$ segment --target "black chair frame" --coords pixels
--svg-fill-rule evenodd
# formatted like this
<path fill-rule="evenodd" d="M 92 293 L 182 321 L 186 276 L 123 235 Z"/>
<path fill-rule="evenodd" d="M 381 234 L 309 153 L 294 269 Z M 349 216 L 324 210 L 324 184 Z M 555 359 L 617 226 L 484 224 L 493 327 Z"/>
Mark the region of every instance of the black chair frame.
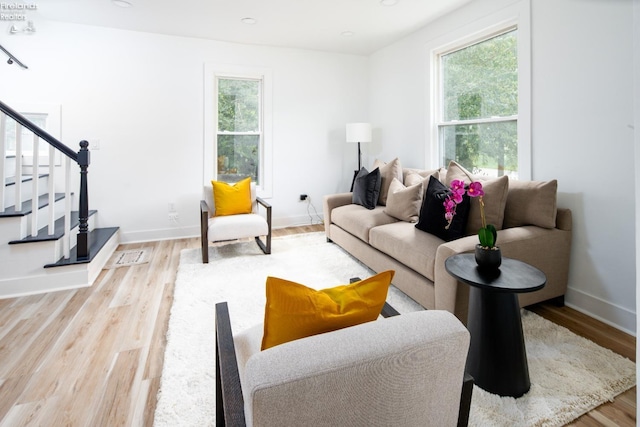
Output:
<path fill-rule="evenodd" d="M 201 199 L 200 204 L 201 246 L 202 252 L 202 263 L 209 263 L 208 247 L 209 245 L 208 236 L 208 221 L 210 213 L 207 203 Z M 256 201 L 258 204 L 266 209 L 266 219 L 268 226 L 268 233 L 265 238 L 265 241 L 261 240 L 259 236 L 255 236 L 255 240 L 262 251 L 266 254 L 271 254 L 272 224 L 272 209 L 271 205 L 261 198 L 257 196 Z"/>

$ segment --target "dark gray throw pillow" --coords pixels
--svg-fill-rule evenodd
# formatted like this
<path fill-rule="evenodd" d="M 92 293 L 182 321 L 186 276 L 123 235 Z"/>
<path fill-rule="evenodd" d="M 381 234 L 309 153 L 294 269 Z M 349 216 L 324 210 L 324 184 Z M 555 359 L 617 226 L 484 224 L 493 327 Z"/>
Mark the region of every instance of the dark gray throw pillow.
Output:
<path fill-rule="evenodd" d="M 380 192 L 381 184 L 381 176 L 378 167 L 369 173 L 363 166 L 355 178 L 352 200 L 353 203 L 360 205 L 370 210 L 375 208 L 377 204 Z"/>
<path fill-rule="evenodd" d="M 431 175 L 429 182 L 422 204 L 418 223 L 416 224 L 416 228 L 434 235 L 446 241 L 454 240 L 464 236 L 470 207 L 470 197 L 465 194 L 461 203 L 456 206 L 456 213 L 450 226 L 447 230 L 446 228 L 447 222 L 445 218 L 445 208 L 443 203 L 449 193 L 450 189 Z"/>

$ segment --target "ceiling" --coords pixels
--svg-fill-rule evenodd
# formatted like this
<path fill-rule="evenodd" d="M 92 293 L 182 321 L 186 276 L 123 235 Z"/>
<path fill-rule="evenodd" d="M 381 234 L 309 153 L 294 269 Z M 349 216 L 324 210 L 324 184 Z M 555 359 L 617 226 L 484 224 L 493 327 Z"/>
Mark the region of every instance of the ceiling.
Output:
<path fill-rule="evenodd" d="M 383 5 L 380 0 L 129 0 L 133 5 L 128 8 L 117 7 L 111 0 L 49 0 L 37 2 L 38 14 L 52 20 L 122 29 L 233 42 L 296 48 L 363 55 L 367 55 L 388 45 L 471 0 L 397 0 L 397 4 L 390 6 Z M 241 22 L 242 18 L 253 18 L 256 22 L 250 26 Z M 352 32 L 351 36 L 341 35 L 346 31 Z"/>

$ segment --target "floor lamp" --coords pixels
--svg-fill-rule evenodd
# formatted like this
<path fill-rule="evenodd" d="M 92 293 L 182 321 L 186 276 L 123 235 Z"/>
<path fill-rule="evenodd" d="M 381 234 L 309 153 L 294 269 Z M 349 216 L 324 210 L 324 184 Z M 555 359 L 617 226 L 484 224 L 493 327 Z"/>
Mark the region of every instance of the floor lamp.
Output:
<path fill-rule="evenodd" d="M 351 186 L 351 191 L 353 191 L 354 186 L 356 177 L 358 173 L 361 168 L 361 151 L 360 142 L 371 142 L 371 138 L 372 134 L 371 129 L 371 124 L 367 123 L 348 123 L 346 126 L 346 141 L 349 143 L 358 143 L 358 169 L 354 171 L 354 174 Z"/>

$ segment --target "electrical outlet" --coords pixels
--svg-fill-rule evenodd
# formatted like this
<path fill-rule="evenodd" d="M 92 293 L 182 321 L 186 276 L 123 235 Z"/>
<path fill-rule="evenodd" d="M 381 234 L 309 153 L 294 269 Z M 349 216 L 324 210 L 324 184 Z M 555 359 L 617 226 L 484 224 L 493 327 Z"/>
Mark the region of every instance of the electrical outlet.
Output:
<path fill-rule="evenodd" d="M 299 199 L 299 201 L 306 201 L 308 197 L 308 195 L 306 194 L 300 194 Z"/>
<path fill-rule="evenodd" d="M 177 212 L 170 212 L 168 216 L 169 221 L 175 223 L 177 223 L 179 219 L 179 216 Z"/>

